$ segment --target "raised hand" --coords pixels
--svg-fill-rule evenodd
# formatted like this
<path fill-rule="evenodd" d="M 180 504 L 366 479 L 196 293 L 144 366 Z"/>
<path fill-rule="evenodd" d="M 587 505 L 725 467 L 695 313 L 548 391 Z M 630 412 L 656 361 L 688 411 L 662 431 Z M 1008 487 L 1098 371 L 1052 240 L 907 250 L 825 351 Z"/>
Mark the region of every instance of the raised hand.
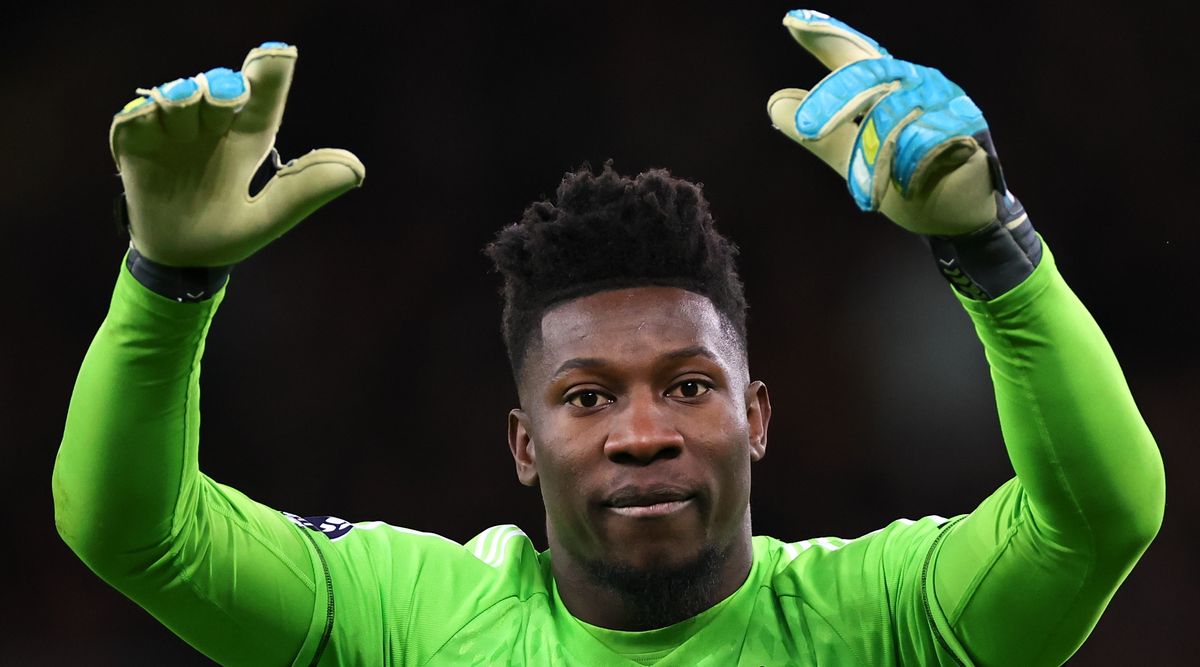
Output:
<path fill-rule="evenodd" d="M 1017 223 L 1025 214 L 1007 190 L 983 115 L 966 94 L 937 70 L 895 59 L 876 41 L 836 19 L 812 10 L 794 10 L 786 15 L 783 22 L 795 40 L 833 71 L 809 91 L 792 87 L 775 92 L 768 101 L 768 112 L 776 128 L 824 160 L 847 181 L 852 198 L 863 211 L 880 211 L 903 228 L 922 234 L 952 236 L 975 232 L 999 218 L 1001 223 Z"/>
<path fill-rule="evenodd" d="M 240 73 L 221 68 L 145 90 L 113 117 L 109 143 L 125 188 L 132 242 L 142 257 L 169 266 L 225 266 L 243 260 L 284 233 L 326 203 L 363 182 L 365 168 L 354 154 L 340 149 L 321 148 L 281 165 L 272 148 L 281 122 L 297 56 L 297 47 L 270 41 L 248 52 Z M 276 158 L 278 170 L 264 188 L 252 197 L 249 192 L 251 178 L 268 155 Z"/>

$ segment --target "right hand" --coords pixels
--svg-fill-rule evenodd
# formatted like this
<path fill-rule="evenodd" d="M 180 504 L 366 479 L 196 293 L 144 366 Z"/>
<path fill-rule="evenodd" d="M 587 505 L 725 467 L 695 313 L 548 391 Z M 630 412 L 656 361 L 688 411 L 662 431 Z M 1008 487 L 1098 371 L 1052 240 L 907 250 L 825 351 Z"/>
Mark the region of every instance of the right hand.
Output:
<path fill-rule="evenodd" d="M 349 151 L 327 148 L 315 150 L 282 166 L 258 194 L 249 196 L 250 180 L 273 147 L 282 117 L 297 55 L 296 47 L 271 41 L 248 52 L 241 72 L 219 69 L 138 92 L 149 97 L 137 98 L 115 115 L 110 132 L 111 149 L 125 188 L 132 244 L 147 259 L 170 266 L 207 267 L 235 264 L 253 254 L 329 201 L 363 182 L 366 167 Z"/>

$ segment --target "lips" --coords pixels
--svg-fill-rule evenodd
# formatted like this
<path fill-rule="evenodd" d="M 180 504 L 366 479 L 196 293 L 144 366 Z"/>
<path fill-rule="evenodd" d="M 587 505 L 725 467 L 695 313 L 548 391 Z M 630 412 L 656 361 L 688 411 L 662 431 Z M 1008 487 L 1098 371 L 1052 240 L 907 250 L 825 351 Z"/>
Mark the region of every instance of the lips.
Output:
<path fill-rule="evenodd" d="M 643 486 L 629 485 L 620 488 L 608 497 L 604 502 L 607 507 L 618 508 L 646 507 L 686 501 L 697 495 L 692 490 L 674 485 L 661 485 Z"/>
<path fill-rule="evenodd" d="M 649 505 L 635 505 L 620 507 L 609 507 L 608 511 L 625 517 L 636 518 L 660 518 L 672 515 L 691 505 L 691 498 L 682 500 L 661 502 Z"/>

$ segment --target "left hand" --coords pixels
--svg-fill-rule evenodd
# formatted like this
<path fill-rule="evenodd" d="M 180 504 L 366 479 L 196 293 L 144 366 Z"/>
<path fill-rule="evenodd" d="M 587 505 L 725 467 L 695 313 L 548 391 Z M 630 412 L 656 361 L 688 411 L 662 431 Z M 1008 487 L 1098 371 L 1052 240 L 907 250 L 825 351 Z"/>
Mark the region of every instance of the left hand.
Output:
<path fill-rule="evenodd" d="M 998 217 L 1012 200 L 1008 194 L 982 113 L 964 92 L 937 70 L 895 59 L 877 42 L 839 21 L 813 10 L 793 10 L 782 21 L 795 40 L 833 71 L 809 91 L 793 88 L 777 91 L 768 100 L 768 112 L 775 127 L 822 159 L 846 179 L 854 200 L 863 211 L 879 211 L 906 230 L 925 235 L 956 236 L 977 231 Z"/>

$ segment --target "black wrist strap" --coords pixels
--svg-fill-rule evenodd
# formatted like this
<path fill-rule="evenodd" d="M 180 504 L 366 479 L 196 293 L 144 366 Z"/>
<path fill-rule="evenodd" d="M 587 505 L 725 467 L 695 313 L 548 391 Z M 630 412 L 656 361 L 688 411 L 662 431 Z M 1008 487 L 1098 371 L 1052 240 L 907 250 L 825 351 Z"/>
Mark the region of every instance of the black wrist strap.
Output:
<path fill-rule="evenodd" d="M 154 262 L 142 256 L 135 248 L 131 246 L 126 257 L 126 266 L 137 281 L 155 293 L 179 302 L 197 302 L 209 299 L 224 286 L 234 265 L 214 267 L 173 267 Z"/>
<path fill-rule="evenodd" d="M 985 130 L 973 135 L 987 155 L 996 204 L 996 218 L 984 227 L 969 234 L 953 236 L 925 236 L 944 276 L 958 292 L 974 300 L 989 300 L 1000 296 L 1025 280 L 1039 264 L 1042 256 L 1042 245 L 1022 205 L 1009 191 L 989 131 Z"/>
<path fill-rule="evenodd" d="M 925 236 L 943 275 L 958 292 L 972 299 L 989 300 L 1000 296 L 1025 280 L 1039 264 L 1042 254 L 1041 242 L 1021 204 L 1009 193 L 997 196 L 998 218 L 976 232 L 955 236 Z"/>

